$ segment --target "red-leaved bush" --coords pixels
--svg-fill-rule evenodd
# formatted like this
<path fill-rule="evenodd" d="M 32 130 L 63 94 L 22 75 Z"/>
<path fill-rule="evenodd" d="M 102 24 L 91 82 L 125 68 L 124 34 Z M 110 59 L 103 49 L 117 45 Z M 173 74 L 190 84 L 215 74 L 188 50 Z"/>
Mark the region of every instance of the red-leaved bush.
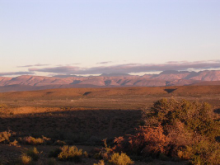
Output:
<path fill-rule="evenodd" d="M 137 129 L 137 133 L 135 135 L 127 137 L 119 137 L 114 140 L 115 144 L 116 144 L 113 148 L 113 150 L 120 152 L 121 151 L 131 154 L 136 154 L 144 156 L 157 156 L 161 153 L 167 154 L 164 152 L 166 152 L 169 144 L 169 139 L 168 137 L 164 135 L 162 126 L 158 126 L 160 127 L 140 127 Z"/>

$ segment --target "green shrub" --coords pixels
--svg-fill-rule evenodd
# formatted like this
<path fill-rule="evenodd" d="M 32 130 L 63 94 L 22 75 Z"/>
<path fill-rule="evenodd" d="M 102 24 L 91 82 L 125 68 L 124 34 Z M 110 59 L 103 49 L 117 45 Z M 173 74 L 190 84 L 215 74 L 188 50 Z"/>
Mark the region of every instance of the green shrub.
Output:
<path fill-rule="evenodd" d="M 118 154 L 120 153 L 115 153 L 110 157 L 112 158 L 108 161 L 110 165 L 129 165 L 133 164 L 133 161 L 129 158 L 131 157 L 129 157 L 124 153 Z"/>
<path fill-rule="evenodd" d="M 68 161 L 81 162 L 81 161 L 83 154 L 82 150 L 77 148 L 76 146 L 63 146 L 61 149 L 61 151 L 58 156 L 58 159 L 62 161 Z"/>
<path fill-rule="evenodd" d="M 178 156 L 182 159 L 190 160 L 192 164 L 207 165 L 219 165 L 220 159 L 220 147 L 219 143 L 215 143 L 205 140 L 201 140 L 201 141 L 191 146 L 187 146 L 185 149 L 181 150 L 178 152 Z"/>
<path fill-rule="evenodd" d="M 216 136 L 220 135 L 220 127 L 219 122 L 215 121 L 213 117 L 213 112 L 210 105 L 208 103 L 204 103 L 192 102 L 184 100 L 178 101 L 173 99 L 167 100 L 169 99 L 161 99 L 154 103 L 153 107 L 152 108 L 152 113 L 148 117 L 156 119 L 159 123 L 161 123 L 164 128 L 164 132 L 168 132 L 168 128 L 175 125 L 176 121 L 179 121 L 183 123 L 185 128 L 196 133 L 209 138 L 212 140 L 214 140 Z"/>

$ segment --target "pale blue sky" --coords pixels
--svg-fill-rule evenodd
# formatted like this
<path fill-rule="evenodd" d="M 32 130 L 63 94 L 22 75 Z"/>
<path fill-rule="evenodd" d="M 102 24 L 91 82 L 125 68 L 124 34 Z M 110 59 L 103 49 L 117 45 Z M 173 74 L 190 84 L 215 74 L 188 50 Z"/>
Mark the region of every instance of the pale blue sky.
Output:
<path fill-rule="evenodd" d="M 40 75 L 56 74 L 61 72 L 45 72 L 45 69 L 62 66 L 67 68 L 71 67 L 76 75 L 78 70 L 92 69 L 101 66 L 115 67 L 114 66 L 130 64 L 141 65 L 166 65 L 170 61 L 186 61 L 194 63 L 203 63 L 207 60 L 214 60 L 215 66 L 220 66 L 220 0 L 0 0 L 0 74 L 6 71 L 5 76 L 11 72 L 23 72 L 34 71 L 35 74 Z M 146 72 L 152 71 L 148 69 Z M 27 67 L 20 67 L 28 65 Z M 208 67 L 200 69 L 207 69 Z"/>

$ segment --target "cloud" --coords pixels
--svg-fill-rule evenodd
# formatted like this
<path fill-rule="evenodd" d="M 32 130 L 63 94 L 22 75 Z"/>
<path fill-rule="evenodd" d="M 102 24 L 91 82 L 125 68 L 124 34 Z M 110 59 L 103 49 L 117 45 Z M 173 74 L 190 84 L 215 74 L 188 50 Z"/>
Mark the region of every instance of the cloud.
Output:
<path fill-rule="evenodd" d="M 170 70 L 178 70 L 199 69 L 201 70 L 208 69 L 220 68 L 220 60 L 212 60 L 208 61 L 196 61 L 192 62 L 182 61 L 170 61 L 166 63 L 160 64 L 126 64 L 107 66 L 100 66 L 96 67 L 84 68 L 72 66 L 51 67 L 47 68 L 29 68 L 29 71 L 34 72 L 34 71 L 41 72 L 45 72 L 63 74 L 97 74 L 108 73 L 106 74 L 113 73 L 119 73 L 117 72 L 124 73 L 133 73 L 150 72 L 154 72 Z"/>
<path fill-rule="evenodd" d="M 33 65 L 29 65 L 19 66 L 16 67 L 28 67 L 26 68 L 33 67 L 44 66 L 48 66 L 48 64 L 37 64 Z"/>
<path fill-rule="evenodd" d="M 33 72 L 24 72 L 20 71 L 22 72 L 0 72 L 0 76 L 7 76 L 20 75 L 29 75 L 30 74 L 31 75 L 35 73 Z"/>
<path fill-rule="evenodd" d="M 97 63 L 98 64 L 108 64 L 113 62 L 111 61 L 105 61 Z"/>
<path fill-rule="evenodd" d="M 81 68 L 77 67 L 69 66 L 58 66 L 58 67 L 42 68 L 41 69 L 37 68 L 29 68 L 29 71 L 33 72 L 34 71 L 42 72 L 57 73 L 69 74 L 69 73 L 77 71 L 77 70 Z"/>

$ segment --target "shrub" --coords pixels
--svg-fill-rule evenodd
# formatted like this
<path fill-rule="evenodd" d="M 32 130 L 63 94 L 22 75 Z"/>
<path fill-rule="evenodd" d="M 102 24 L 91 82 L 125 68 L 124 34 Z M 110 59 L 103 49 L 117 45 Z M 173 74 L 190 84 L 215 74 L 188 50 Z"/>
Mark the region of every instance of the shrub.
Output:
<path fill-rule="evenodd" d="M 201 140 L 201 141 L 196 143 L 191 146 L 186 146 L 186 148 L 178 151 L 178 156 L 182 159 L 190 160 L 192 164 L 207 165 L 209 164 L 214 165 L 218 165 L 220 161 L 220 145 L 217 143 L 213 143 L 209 141 L 205 140 Z"/>
<path fill-rule="evenodd" d="M 108 162 L 110 163 L 108 164 L 115 165 L 129 165 L 133 164 L 133 161 L 129 158 L 131 157 L 129 157 L 124 153 L 118 154 L 120 153 L 114 153 L 111 157 L 111 158 Z"/>
<path fill-rule="evenodd" d="M 92 150 L 92 154 L 95 159 L 101 159 L 108 160 L 110 158 L 113 153 L 112 147 L 111 149 L 108 145 L 107 147 L 107 142 L 105 138 L 103 141 L 104 143 L 104 147 L 100 148 L 102 149 L 96 148 Z"/>
<path fill-rule="evenodd" d="M 163 133 L 162 125 L 158 127 L 139 127 L 135 135 L 127 137 L 128 138 L 120 137 L 115 139 L 114 141 L 116 144 L 113 148 L 113 150 L 118 151 L 122 151 L 131 154 L 146 156 L 157 156 L 161 153 L 166 153 L 166 148 L 168 147 L 169 141 L 168 137 L 166 137 Z"/>
<path fill-rule="evenodd" d="M 2 132 L 0 132 L 0 143 L 2 142 L 6 143 L 5 142 L 9 143 L 10 141 L 11 133 L 6 131 Z"/>
<path fill-rule="evenodd" d="M 104 160 L 100 160 L 97 164 L 95 163 L 92 165 L 105 165 L 105 164 Z"/>
<path fill-rule="evenodd" d="M 83 156 L 87 158 L 88 156 L 88 154 L 85 150 L 83 153 Z"/>
<path fill-rule="evenodd" d="M 21 140 L 23 143 L 33 145 L 39 145 L 44 144 L 51 140 L 52 139 L 42 136 L 42 138 L 35 138 L 31 136 L 27 136 L 29 137 L 25 137 L 22 139 Z"/>
<path fill-rule="evenodd" d="M 19 141 L 15 140 L 14 141 L 9 143 L 10 146 L 18 146 L 18 142 Z"/>
<path fill-rule="evenodd" d="M 161 99 L 154 103 L 153 107 L 152 108 L 152 113 L 148 117 L 156 119 L 159 123 L 161 123 L 165 132 L 168 133 L 168 129 L 170 126 L 174 126 L 177 121 L 181 122 L 185 125 L 183 126 L 190 131 L 196 132 L 196 133 L 207 137 L 212 140 L 214 140 L 216 136 L 220 135 L 219 123 L 213 119 L 213 115 L 214 115 L 210 105 L 208 103 L 204 103 L 192 102 L 184 100 L 178 101 L 173 99 L 167 100 L 169 99 Z"/>
<path fill-rule="evenodd" d="M 30 165 L 32 162 L 32 158 L 29 156 L 25 154 L 22 154 L 21 158 L 20 159 L 20 163 L 23 165 Z"/>
<path fill-rule="evenodd" d="M 122 151 L 131 154 L 139 156 L 149 156 L 158 157 L 163 160 L 169 159 L 169 157 L 182 159 L 185 160 L 189 160 L 192 164 L 201 165 L 205 165 L 210 164 L 215 165 L 219 164 L 220 160 L 220 144 L 215 141 L 216 137 L 220 135 L 220 123 L 216 119 L 210 105 L 207 103 L 189 102 L 191 101 L 182 100 L 178 101 L 173 99 L 161 99 L 154 103 L 150 113 L 146 113 L 145 119 L 145 123 L 148 127 L 144 126 L 138 128 L 136 133 L 127 137 L 119 137 L 114 140 L 116 145 L 112 149 L 117 152 Z"/>
<path fill-rule="evenodd" d="M 58 159 L 62 161 L 68 161 L 81 162 L 81 161 L 83 154 L 81 149 L 79 149 L 75 146 L 63 146 L 61 149 L 61 151 L 58 156 Z"/>
<path fill-rule="evenodd" d="M 37 161 L 39 158 L 39 154 L 40 154 L 36 147 L 28 149 L 25 153 L 26 155 L 31 157 L 34 161 Z"/>
<path fill-rule="evenodd" d="M 29 137 L 24 137 L 23 140 L 24 143 L 26 144 L 37 145 L 45 143 L 44 142 L 44 140 L 40 138 L 35 138 L 31 136 L 27 136 Z"/>

